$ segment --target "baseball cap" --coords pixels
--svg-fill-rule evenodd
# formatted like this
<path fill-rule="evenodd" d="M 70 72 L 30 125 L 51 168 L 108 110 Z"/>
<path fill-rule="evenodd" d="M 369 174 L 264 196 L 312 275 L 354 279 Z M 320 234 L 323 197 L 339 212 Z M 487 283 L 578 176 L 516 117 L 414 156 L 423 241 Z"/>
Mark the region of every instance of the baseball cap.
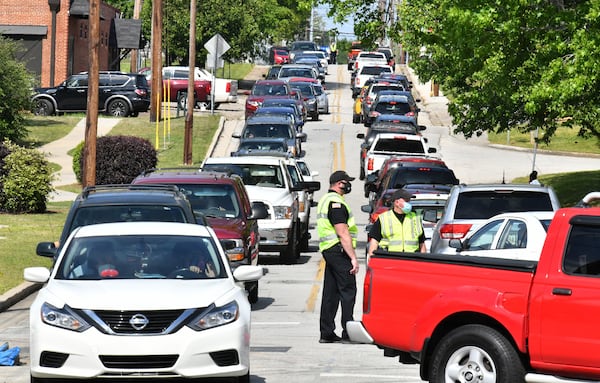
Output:
<path fill-rule="evenodd" d="M 339 170 L 331 174 L 329 181 L 330 185 L 332 185 L 340 181 L 352 181 L 356 179 L 354 177 L 350 177 L 345 171 Z"/>
<path fill-rule="evenodd" d="M 394 201 L 401 198 L 402 199 L 406 200 L 404 201 L 408 201 L 414 196 L 412 195 L 414 194 L 410 193 L 404 189 L 397 189 L 392 195 L 391 200 Z"/>

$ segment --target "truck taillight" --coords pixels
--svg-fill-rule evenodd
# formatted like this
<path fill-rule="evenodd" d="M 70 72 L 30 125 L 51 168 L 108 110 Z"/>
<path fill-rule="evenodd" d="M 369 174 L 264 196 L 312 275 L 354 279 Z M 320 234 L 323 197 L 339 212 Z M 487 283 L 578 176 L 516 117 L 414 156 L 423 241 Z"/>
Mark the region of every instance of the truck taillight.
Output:
<path fill-rule="evenodd" d="M 369 158 L 367 164 L 367 169 L 370 171 L 374 170 L 374 160 L 373 158 Z"/>
<path fill-rule="evenodd" d="M 441 226 L 440 231 L 440 235 L 442 239 L 460 239 L 464 238 L 469 231 L 472 225 L 470 224 L 446 224 Z"/>
<path fill-rule="evenodd" d="M 229 93 L 231 92 L 231 82 L 227 82 L 226 88 L 226 92 Z"/>

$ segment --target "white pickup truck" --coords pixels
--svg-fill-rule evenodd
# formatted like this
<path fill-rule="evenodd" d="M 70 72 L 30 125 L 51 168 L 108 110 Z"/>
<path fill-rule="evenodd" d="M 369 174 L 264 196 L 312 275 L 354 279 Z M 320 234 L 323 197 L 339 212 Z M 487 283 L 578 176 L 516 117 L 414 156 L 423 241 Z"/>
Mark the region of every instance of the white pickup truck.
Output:
<path fill-rule="evenodd" d="M 371 145 L 367 151 L 364 162 L 364 171 L 366 176 L 380 169 L 386 159 L 392 156 L 402 155 L 403 156 L 427 156 L 428 154 L 437 152 L 436 148 L 430 148 L 427 143 L 427 139 L 420 135 L 401 134 L 393 133 L 378 133 L 375 137 Z"/>
<path fill-rule="evenodd" d="M 238 92 L 238 84 L 237 80 L 217 78 L 207 70 L 196 67 L 194 74 L 194 80 L 205 80 L 211 82 L 211 97 L 214 97 L 214 106 L 216 109 L 220 103 L 236 103 L 238 100 L 237 90 Z M 162 68 L 163 79 L 171 78 L 176 79 L 189 79 L 189 67 L 185 66 L 167 66 Z"/>

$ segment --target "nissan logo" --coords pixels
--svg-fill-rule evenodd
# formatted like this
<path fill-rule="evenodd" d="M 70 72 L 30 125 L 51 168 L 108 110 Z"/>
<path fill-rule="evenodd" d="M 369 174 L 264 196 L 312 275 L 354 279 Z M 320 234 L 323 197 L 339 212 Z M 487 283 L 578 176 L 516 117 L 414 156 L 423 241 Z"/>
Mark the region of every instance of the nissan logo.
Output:
<path fill-rule="evenodd" d="M 140 330 L 144 329 L 149 323 L 149 321 L 147 317 L 142 314 L 136 314 L 129 319 L 129 323 L 134 329 L 139 331 Z"/>

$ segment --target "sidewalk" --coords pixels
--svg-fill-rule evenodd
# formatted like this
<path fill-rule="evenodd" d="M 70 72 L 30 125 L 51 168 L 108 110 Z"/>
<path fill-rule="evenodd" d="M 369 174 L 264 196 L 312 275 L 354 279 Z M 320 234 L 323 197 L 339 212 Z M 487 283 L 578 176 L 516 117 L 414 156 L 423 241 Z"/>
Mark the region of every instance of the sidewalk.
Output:
<path fill-rule="evenodd" d="M 57 189 L 61 186 L 75 184 L 78 182 L 73 169 L 73 158 L 67 153 L 85 139 L 86 118 L 83 118 L 73 129 L 71 132 L 59 140 L 51 142 L 41 147 L 40 150 L 48 155 L 48 161 L 60 165 L 61 169 L 54 174 L 54 179 L 52 184 L 57 190 L 50 195 L 49 200 L 53 202 L 64 201 L 72 201 L 78 194 L 62 190 Z M 116 118 L 108 118 L 98 117 L 97 136 L 105 135 L 117 124 L 122 120 Z"/>

